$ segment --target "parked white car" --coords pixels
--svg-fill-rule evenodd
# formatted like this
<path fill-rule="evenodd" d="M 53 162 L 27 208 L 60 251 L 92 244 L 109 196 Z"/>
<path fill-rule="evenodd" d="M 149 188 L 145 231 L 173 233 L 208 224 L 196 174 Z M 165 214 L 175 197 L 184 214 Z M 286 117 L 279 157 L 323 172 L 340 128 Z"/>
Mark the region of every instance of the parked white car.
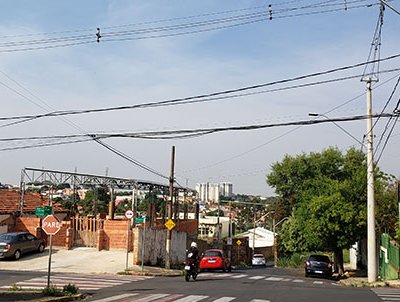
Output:
<path fill-rule="evenodd" d="M 265 258 L 263 254 L 254 254 L 252 260 L 252 265 L 255 266 L 266 266 L 266 262 Z"/>

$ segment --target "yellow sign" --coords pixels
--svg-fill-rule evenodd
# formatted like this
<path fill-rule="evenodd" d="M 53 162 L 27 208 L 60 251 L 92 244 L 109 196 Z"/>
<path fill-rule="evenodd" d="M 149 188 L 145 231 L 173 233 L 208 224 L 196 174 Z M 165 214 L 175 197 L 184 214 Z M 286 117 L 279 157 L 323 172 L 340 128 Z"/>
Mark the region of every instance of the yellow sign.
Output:
<path fill-rule="evenodd" d="M 173 219 L 168 219 L 165 224 L 165 226 L 166 226 L 168 230 L 172 230 L 176 225 L 172 220 Z"/>
<path fill-rule="evenodd" d="M 239 240 L 236 241 L 236 242 L 238 246 L 240 246 L 242 242 Z"/>

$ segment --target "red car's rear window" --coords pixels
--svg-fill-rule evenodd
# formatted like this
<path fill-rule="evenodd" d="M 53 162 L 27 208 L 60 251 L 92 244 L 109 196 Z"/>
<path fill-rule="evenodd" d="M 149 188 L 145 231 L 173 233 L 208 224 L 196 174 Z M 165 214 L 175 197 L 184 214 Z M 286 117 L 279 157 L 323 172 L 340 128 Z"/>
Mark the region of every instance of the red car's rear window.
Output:
<path fill-rule="evenodd" d="M 205 257 L 222 257 L 221 253 L 217 251 L 206 251 L 204 254 Z"/>

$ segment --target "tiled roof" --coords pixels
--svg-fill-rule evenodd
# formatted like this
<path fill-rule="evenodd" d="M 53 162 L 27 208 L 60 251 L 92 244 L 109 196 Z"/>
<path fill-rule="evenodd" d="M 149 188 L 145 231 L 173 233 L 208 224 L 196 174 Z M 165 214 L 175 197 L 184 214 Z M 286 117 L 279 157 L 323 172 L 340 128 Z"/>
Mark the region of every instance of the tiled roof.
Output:
<path fill-rule="evenodd" d="M 0 190 L 0 213 L 5 214 L 14 213 L 19 210 L 19 192 L 16 190 L 10 190 L 4 189 L 6 190 Z M 48 200 L 44 197 L 37 193 L 24 193 L 24 204 L 23 213 L 34 213 L 36 208 L 48 205 Z"/>

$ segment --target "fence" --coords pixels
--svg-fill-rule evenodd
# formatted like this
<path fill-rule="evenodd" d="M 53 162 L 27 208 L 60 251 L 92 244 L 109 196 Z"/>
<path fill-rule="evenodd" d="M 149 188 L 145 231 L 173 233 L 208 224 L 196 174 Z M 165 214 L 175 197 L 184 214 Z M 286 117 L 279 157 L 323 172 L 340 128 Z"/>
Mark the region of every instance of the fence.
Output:
<path fill-rule="evenodd" d="M 388 280 L 399 279 L 400 263 L 400 250 L 398 245 L 389 235 L 385 233 L 381 235 L 380 258 L 380 275 L 384 280 Z"/>

